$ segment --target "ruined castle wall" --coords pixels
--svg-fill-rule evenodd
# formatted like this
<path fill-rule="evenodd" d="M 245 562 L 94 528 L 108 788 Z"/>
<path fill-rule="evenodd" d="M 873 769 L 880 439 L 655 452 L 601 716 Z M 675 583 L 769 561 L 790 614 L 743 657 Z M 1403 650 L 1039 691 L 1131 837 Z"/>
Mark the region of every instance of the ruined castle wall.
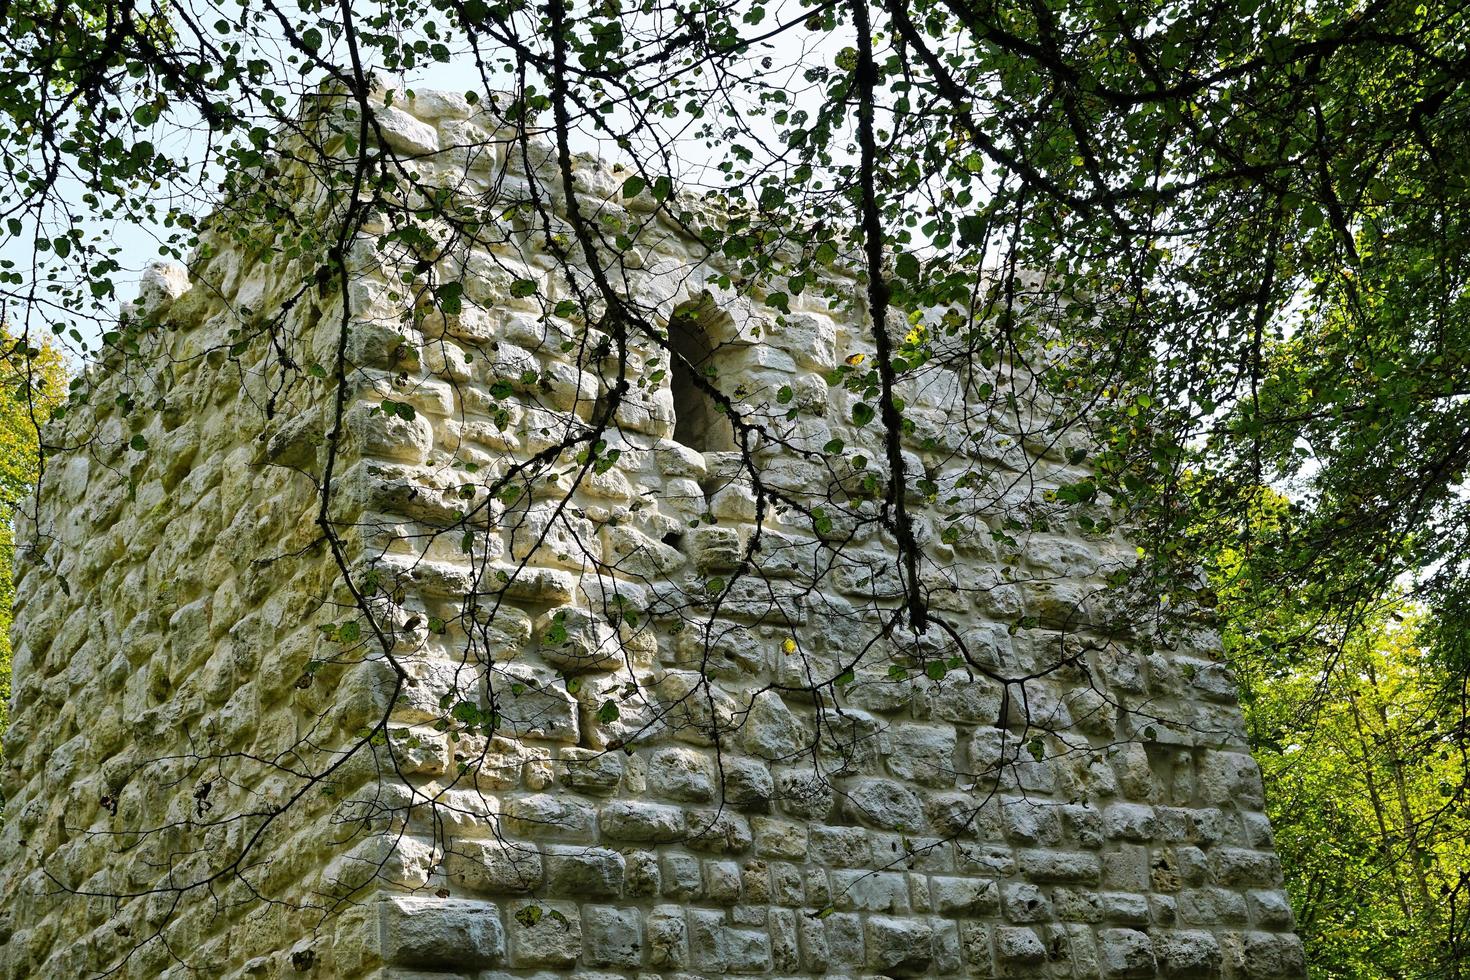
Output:
<path fill-rule="evenodd" d="M 547 150 L 529 160 L 484 111 L 432 93 L 379 112 L 385 143 L 413 156 L 413 173 L 495 216 L 472 236 L 440 226 L 431 262 L 388 208 L 351 244 L 348 288 L 217 229 L 184 280 L 157 272 L 133 318 L 148 358 L 121 360 L 65 425 L 88 441 L 52 460 L 20 561 L 13 726 L 6 742 L 3 959 L 8 976 L 83 976 L 122 962 L 124 975 L 388 977 L 1047 976 L 1270 978 L 1300 975 L 1301 959 L 1229 676 L 1207 629 L 1155 637 L 1110 582 L 1135 556 L 1116 532 L 1087 535 L 1050 491 L 1086 479 L 1086 444 L 1024 370 L 980 363 L 929 316 L 930 360 L 904 375 L 906 499 L 916 516 L 925 600 L 942 627 L 911 633 L 881 498 L 888 473 L 864 382 L 873 354 L 857 276 L 841 268 L 779 310 L 688 236 L 698 203 L 621 197 L 622 175 L 580 158 L 577 190 L 632 308 L 672 339 L 588 317 L 588 280 L 554 260 L 572 237 Z M 669 345 L 755 425 L 740 452 L 736 434 Z M 296 168 L 302 210 L 330 224 L 324 192 Z M 332 374 L 344 323 L 348 371 L 340 424 Z M 540 175 L 551 202 L 541 214 L 527 191 Z"/>

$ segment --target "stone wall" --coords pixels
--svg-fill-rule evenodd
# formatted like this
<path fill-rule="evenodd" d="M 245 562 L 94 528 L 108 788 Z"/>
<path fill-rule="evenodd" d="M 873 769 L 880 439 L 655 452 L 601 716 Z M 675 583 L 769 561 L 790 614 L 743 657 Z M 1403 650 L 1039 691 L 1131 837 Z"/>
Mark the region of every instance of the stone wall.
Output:
<path fill-rule="evenodd" d="M 1118 533 L 1084 535 L 1050 491 L 1085 478 L 1085 441 L 1019 364 L 983 365 L 930 317 L 932 359 L 904 375 L 906 498 L 916 517 L 926 603 L 947 628 L 909 632 L 882 495 L 888 477 L 876 425 L 861 426 L 872 347 L 857 276 L 841 268 L 778 311 L 689 236 L 701 202 L 620 196 L 624 175 L 578 158 L 578 205 L 609 240 L 608 262 L 632 308 L 667 333 L 600 329 L 586 279 L 552 258 L 567 247 L 566 206 L 545 139 L 516 143 L 500 119 L 454 95 L 428 93 L 378 111 L 379 138 L 419 180 L 496 215 L 469 237 L 440 222 L 431 262 L 387 207 L 350 242 L 347 290 L 257 227 L 247 241 L 218 224 L 188 270 L 155 269 L 130 317 L 139 352 L 94 367 L 92 397 L 63 423 L 74 448 L 51 460 L 19 565 L 13 726 L 7 736 L 0 962 L 8 976 L 427 977 L 995 976 L 1273 978 L 1301 975 L 1301 957 L 1228 672 L 1206 627 L 1159 635 L 1108 579 L 1135 559 Z M 274 173 L 304 224 L 331 228 L 342 205 L 284 140 Z M 699 379 L 725 394 L 751 428 L 744 452 Z M 344 324 L 345 398 L 332 382 Z"/>

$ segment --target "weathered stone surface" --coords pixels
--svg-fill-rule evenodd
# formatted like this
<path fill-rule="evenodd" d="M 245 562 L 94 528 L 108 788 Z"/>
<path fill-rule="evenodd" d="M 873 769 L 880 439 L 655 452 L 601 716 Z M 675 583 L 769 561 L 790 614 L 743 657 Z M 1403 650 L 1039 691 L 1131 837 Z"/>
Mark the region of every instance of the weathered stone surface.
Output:
<path fill-rule="evenodd" d="M 1002 965 L 1037 964 L 1044 962 L 1046 958 L 1046 948 L 1035 931 L 1031 928 L 1021 927 L 1000 926 L 995 929 L 996 958 Z"/>
<path fill-rule="evenodd" d="M 617 801 L 604 805 L 600 811 L 601 832 L 611 840 L 665 843 L 680 839 L 684 832 L 685 813 L 677 807 L 661 804 L 630 801 Z"/>
<path fill-rule="evenodd" d="M 828 283 L 767 309 L 764 283 L 693 240 L 650 195 L 622 198 L 625 175 L 578 156 L 572 175 L 586 215 L 632 243 L 614 277 L 665 328 L 677 310 L 695 311 L 714 385 L 769 424 L 742 457 L 721 432 L 688 434 L 698 409 L 675 389 L 670 351 L 640 329 L 626 336 L 628 389 L 575 488 L 577 443 L 549 473 L 524 466 L 566 438 L 586 439 L 620 376 L 606 322 L 561 305 L 584 288 L 544 252 L 568 231 L 559 181 L 533 231 L 512 204 L 556 164 L 552 148 L 457 94 L 414 92 L 375 113 L 385 147 L 414 158 L 410 169 L 488 218 L 475 242 L 434 225 L 446 249 L 422 265 L 389 247 L 383 215 L 347 247 L 352 283 L 293 295 L 317 270 L 267 263 L 211 229 L 191 266 L 150 269 L 129 315 L 159 323 L 136 373 L 100 371 L 93 397 L 63 419 L 47 473 L 37 515 L 19 522 L 14 688 L 0 833 L 0 976 L 70 977 L 102 974 L 168 917 L 162 901 L 102 902 L 71 890 L 144 892 L 226 868 L 250 833 L 227 814 L 265 813 L 303 787 L 293 773 L 342 764 L 269 823 L 248 866 L 264 905 L 223 874 L 217 904 L 180 907 L 163 934 L 198 976 L 700 978 L 728 975 L 1287 979 L 1304 969 L 1230 679 L 1209 636 L 1145 643 L 1139 627 L 1092 636 L 1111 599 L 1107 575 L 1134 560 L 1124 541 L 998 528 L 986 518 L 1054 507 L 1047 490 L 1087 475 L 1055 450 L 1078 437 L 969 402 L 975 363 L 936 335 L 934 359 L 897 384 L 914 431 L 901 434 L 926 596 L 957 632 L 914 634 L 894 622 L 900 568 L 880 497 L 890 477 L 881 446 L 851 421 L 860 395 L 825 377 L 852 354 L 873 355 L 861 309 L 811 298 L 860 294 L 860 275 L 833 262 Z M 367 621 L 321 539 L 319 492 L 336 388 L 317 377 L 297 387 L 283 364 L 332 365 L 345 321 L 349 372 L 329 516 L 375 622 Z M 128 965 L 136 976 L 169 976 L 176 963 L 148 945 Z M 317 928 L 285 909 L 338 899 L 346 910 Z M 321 184 L 281 156 L 308 209 Z M 931 506 L 924 480 L 964 506 Z M 141 822 L 170 833 L 134 839 Z"/>
<path fill-rule="evenodd" d="M 1154 945 L 1159 964 L 1168 978 L 1211 978 L 1219 975 L 1222 957 L 1219 943 L 1211 933 L 1200 930 L 1182 930 L 1177 932 L 1155 933 Z"/>
<path fill-rule="evenodd" d="M 543 882 L 543 865 L 541 853 L 533 846 L 500 841 L 463 840 L 457 843 L 445 857 L 445 873 L 451 881 L 468 891 L 517 894 L 531 892 Z"/>
<path fill-rule="evenodd" d="M 648 761 L 648 780 L 650 789 L 658 795 L 676 800 L 701 803 L 710 801 L 715 796 L 715 761 L 707 755 L 691 748 L 671 747 L 653 752 Z"/>
<path fill-rule="evenodd" d="M 643 957 L 643 942 L 640 911 L 636 908 L 624 909 L 590 905 L 584 907 L 581 914 L 584 946 L 584 959 L 588 966 L 601 967 L 633 968 L 641 965 Z"/>
<path fill-rule="evenodd" d="M 622 854 L 605 848 L 581 847 L 574 845 L 548 845 L 544 858 L 547 890 L 552 894 L 561 897 L 589 897 L 598 898 L 619 897 L 622 892 L 625 870 L 625 859 Z"/>
<path fill-rule="evenodd" d="M 844 811 L 854 819 L 870 826 L 893 830 L 916 832 L 926 824 L 920 798 L 915 792 L 892 780 L 865 778 L 854 781 L 848 788 L 843 804 Z"/>
<path fill-rule="evenodd" d="M 392 896 L 380 905 L 383 936 L 383 958 L 389 964 L 408 967 L 483 967 L 499 964 L 505 953 L 505 940 L 499 910 L 494 904 L 461 900 Z"/>
<path fill-rule="evenodd" d="M 928 786 L 941 787 L 953 786 L 956 778 L 955 760 L 956 734 L 952 726 L 898 725 L 889 730 L 884 748 L 889 770 L 894 776 Z"/>
<path fill-rule="evenodd" d="M 999 907 L 999 888 L 994 880 L 970 877 L 955 877 L 935 876 L 930 878 L 934 910 L 940 914 L 961 917 L 973 917 L 993 915 Z"/>
<path fill-rule="evenodd" d="M 868 966 L 875 971 L 895 976 L 915 976 L 927 972 L 932 963 L 932 929 L 928 922 L 874 915 L 867 919 L 865 933 Z"/>
<path fill-rule="evenodd" d="M 516 901 L 507 905 L 511 965 L 519 968 L 534 967 L 566 967 L 574 964 L 582 953 L 582 930 L 579 908 L 574 902 L 538 900 Z"/>
<path fill-rule="evenodd" d="M 1283 980 L 1304 976 L 1305 967 L 1301 942 L 1295 935 L 1278 933 L 1250 932 L 1245 935 L 1243 946 L 1243 974 L 1253 980 Z"/>
<path fill-rule="evenodd" d="M 1152 941 L 1146 933 L 1130 929 L 1106 929 L 1100 935 L 1099 948 L 1104 976 L 1121 978 L 1152 977 L 1157 971 Z"/>

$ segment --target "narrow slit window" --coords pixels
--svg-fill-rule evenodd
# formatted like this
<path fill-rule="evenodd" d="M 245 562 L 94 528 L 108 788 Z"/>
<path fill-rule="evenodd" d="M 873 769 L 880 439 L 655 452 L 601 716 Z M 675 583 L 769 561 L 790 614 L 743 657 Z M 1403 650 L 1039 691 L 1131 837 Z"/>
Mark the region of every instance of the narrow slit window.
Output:
<path fill-rule="evenodd" d="M 670 374 L 675 416 L 674 440 L 701 453 L 734 450 L 735 445 L 729 420 L 718 408 L 715 402 L 697 383 L 696 375 L 708 384 L 716 384 L 718 379 L 709 373 L 716 360 L 708 335 L 695 310 L 684 308 L 675 312 L 669 327 L 670 345 L 674 354 Z"/>

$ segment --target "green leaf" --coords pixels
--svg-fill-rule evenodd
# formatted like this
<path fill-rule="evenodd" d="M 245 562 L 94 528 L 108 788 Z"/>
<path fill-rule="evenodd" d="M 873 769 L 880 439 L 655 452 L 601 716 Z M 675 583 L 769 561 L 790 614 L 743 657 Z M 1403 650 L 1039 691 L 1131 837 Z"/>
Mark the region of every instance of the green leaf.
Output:
<path fill-rule="evenodd" d="M 593 465 L 594 472 L 598 474 L 605 473 L 614 466 L 620 457 L 621 450 L 617 449 L 613 449 L 604 456 L 598 459 Z"/>
<path fill-rule="evenodd" d="M 864 402 L 858 402 L 853 405 L 851 413 L 851 417 L 854 424 L 860 427 L 865 426 L 871 422 L 875 416 L 875 410 L 871 406 Z"/>
<path fill-rule="evenodd" d="M 977 215 L 969 215 L 960 218 L 957 223 L 961 244 L 967 247 L 973 247 L 983 245 L 988 229 L 987 223 L 984 217 Z"/>
<path fill-rule="evenodd" d="M 130 448 L 136 451 L 145 451 L 148 447 L 148 443 L 145 437 L 141 434 L 136 434 L 131 437 L 129 444 Z"/>
<path fill-rule="evenodd" d="M 462 311 L 462 302 L 463 284 L 459 282 L 447 282 L 435 287 L 435 294 L 440 308 L 445 314 L 456 315 Z"/>
<path fill-rule="evenodd" d="M 609 699 L 603 702 L 597 713 L 597 719 L 604 724 L 610 724 L 620 718 L 620 709 L 616 701 Z"/>
<path fill-rule="evenodd" d="M 831 517 L 827 514 L 823 508 L 813 508 L 812 512 L 813 526 L 815 531 L 820 535 L 824 535 L 830 533 L 833 528 L 833 522 Z"/>
<path fill-rule="evenodd" d="M 517 298 L 525 298 L 536 294 L 538 290 L 538 285 L 534 280 L 530 279 L 522 278 L 513 281 L 509 288 L 510 295 Z"/>
<path fill-rule="evenodd" d="M 408 421 L 414 420 L 416 416 L 416 410 L 410 404 L 385 399 L 379 406 L 384 413 L 390 417 L 398 417 Z"/>
<path fill-rule="evenodd" d="M 647 187 L 647 181 L 639 175 L 634 175 L 627 178 L 624 182 L 621 188 L 621 194 L 623 198 L 630 199 L 638 197 Z"/>

